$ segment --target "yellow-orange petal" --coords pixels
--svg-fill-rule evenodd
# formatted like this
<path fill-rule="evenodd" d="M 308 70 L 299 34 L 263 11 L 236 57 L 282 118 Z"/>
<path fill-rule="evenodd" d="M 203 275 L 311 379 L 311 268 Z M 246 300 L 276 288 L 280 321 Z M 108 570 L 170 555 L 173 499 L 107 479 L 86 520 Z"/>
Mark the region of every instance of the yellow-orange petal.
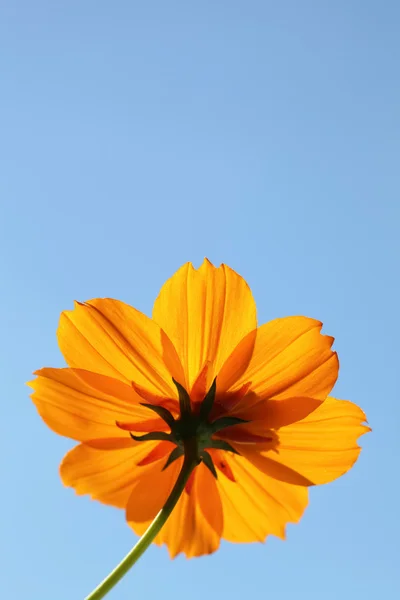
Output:
<path fill-rule="evenodd" d="M 148 465 L 141 468 L 140 477 L 137 478 L 131 490 L 131 494 L 126 507 L 126 517 L 128 522 L 137 523 L 146 523 L 154 519 L 154 518 L 164 505 L 177 479 L 183 463 L 183 458 L 180 458 L 173 462 L 167 469 L 163 470 L 166 460 L 163 458 Z"/>
<path fill-rule="evenodd" d="M 132 382 L 132 386 L 136 393 L 140 396 L 141 402 L 145 401 L 145 403 L 155 405 L 160 405 L 170 411 L 174 415 L 172 416 L 178 417 L 180 413 L 179 404 L 177 398 L 167 398 L 162 395 L 157 395 L 152 393 L 140 386 L 139 386 L 134 382 Z"/>
<path fill-rule="evenodd" d="M 309 487 L 314 483 L 290 467 L 275 460 L 275 457 L 279 450 L 265 450 L 264 445 L 260 444 L 255 444 L 251 445 L 243 443 L 232 442 L 233 447 L 251 464 L 260 471 L 275 479 L 292 485 Z M 257 445 L 259 448 L 257 451 Z"/>
<path fill-rule="evenodd" d="M 241 380 L 242 384 L 239 388 L 243 390 L 251 382 L 247 379 L 243 384 L 243 375 L 246 371 L 249 365 L 253 353 L 258 330 L 254 329 L 242 339 L 227 358 L 218 373 L 217 386 L 218 395 L 226 396 L 227 391 L 233 389 L 236 391 L 238 390 L 237 382 Z"/>
<path fill-rule="evenodd" d="M 234 429 L 228 429 L 225 431 L 227 439 L 230 431 L 245 430 L 257 435 L 265 435 L 266 431 L 286 426 L 294 422 L 304 419 L 321 405 L 321 401 L 314 398 L 302 397 L 286 398 L 281 400 L 261 399 L 255 395 L 249 394 L 244 401 L 241 400 L 230 412 L 230 416 L 237 416 L 249 422 L 245 425 L 241 425 Z"/>
<path fill-rule="evenodd" d="M 105 451 L 110 450 L 129 449 L 130 451 L 137 442 L 133 442 L 132 437 L 114 437 L 112 438 L 97 438 L 86 440 L 82 443 L 86 446 L 96 449 Z M 151 449 L 147 448 L 150 453 Z"/>
<path fill-rule="evenodd" d="M 359 437 L 371 429 L 362 423 L 366 420 L 365 414 L 359 407 L 353 403 L 328 397 L 316 410 L 303 420 L 284 427 L 278 431 L 279 443 L 277 451 L 267 453 L 268 458 L 275 463 L 276 469 L 275 473 L 265 469 L 269 474 L 287 480 L 281 468 L 289 468 L 306 478 L 313 484 L 322 484 L 332 481 L 345 473 L 353 466 L 361 450 L 357 443 Z M 265 466 L 258 465 L 263 471 Z"/>
<path fill-rule="evenodd" d="M 269 322 L 261 326 L 257 331 L 254 349 L 249 365 L 241 377 L 235 383 L 234 390 L 251 381 L 251 390 L 263 398 L 286 399 L 298 396 L 323 400 L 331 390 L 337 378 L 338 372 L 338 363 L 336 353 L 331 350 L 333 338 L 320 333 L 322 325 L 319 321 L 304 317 L 287 317 Z M 224 368 L 229 369 L 226 364 Z"/>
<path fill-rule="evenodd" d="M 211 361 L 207 361 L 206 363 L 200 371 L 193 384 L 191 388 L 190 397 L 192 403 L 201 403 L 205 397 L 212 383 L 213 365 Z"/>
<path fill-rule="evenodd" d="M 211 554 L 219 548 L 223 527 L 223 514 L 221 501 L 215 478 L 204 465 L 200 464 L 196 469 L 193 486 L 189 496 L 185 491 L 180 502 L 177 506 L 158 537 L 158 543 L 167 545 L 171 557 L 173 558 L 183 552 L 188 558 Z"/>
<path fill-rule="evenodd" d="M 126 422 L 116 421 L 116 426 L 120 429 L 125 431 L 138 433 L 142 432 L 163 431 L 167 431 L 169 428 L 165 422 L 165 421 L 160 418 L 157 418 L 144 421 L 134 421 Z"/>
<path fill-rule="evenodd" d="M 139 404 L 140 400 L 131 386 L 109 377 L 86 372 L 80 369 L 60 368 L 45 368 L 36 372 L 37 378 L 27 384 L 34 389 L 32 399 L 40 415 L 48 426 L 58 434 L 80 441 L 84 441 L 99 438 L 127 437 L 126 433 L 116 427 L 116 420 L 127 421 L 143 421 L 153 417 L 153 413 Z"/>
<path fill-rule="evenodd" d="M 110 376 L 126 382 L 132 381 L 153 393 L 176 398 L 176 389 L 171 378 L 183 382 L 183 373 L 181 364 L 172 343 L 156 323 L 143 314 L 127 304 L 116 300 L 103 298 L 90 300 L 86 303 L 76 303 L 74 310 L 62 312 L 58 332 L 58 340 L 60 348 L 69 366 L 80 368 Z"/>
<path fill-rule="evenodd" d="M 226 456 L 226 452 L 221 450 L 213 449 L 209 449 L 208 451 L 212 458 L 214 464 L 217 469 L 226 477 L 232 481 L 236 481 L 235 480 L 233 473 Z"/>
<path fill-rule="evenodd" d="M 250 289 L 242 277 L 225 265 L 216 268 L 206 259 L 198 270 L 194 269 L 191 263 L 184 264 L 164 285 L 154 305 L 153 318 L 167 334 L 173 343 L 182 361 L 186 377 L 186 388 L 190 391 L 196 378 L 208 360 L 213 366 L 209 373 L 211 381 L 236 346 L 245 335 L 256 328 L 256 307 Z M 251 349 L 249 347 L 247 359 L 249 361 Z"/>
<path fill-rule="evenodd" d="M 136 443 L 131 440 L 131 447 L 123 449 L 103 449 L 92 447 L 86 444 L 80 444 L 67 453 L 60 466 L 60 474 L 63 482 L 66 486 L 74 488 L 78 495 L 88 494 L 94 499 L 106 504 L 121 508 L 125 508 L 129 499 L 135 480 L 141 476 L 142 469 L 147 468 L 137 466 L 140 461 L 153 450 L 157 442 L 144 442 Z"/>
<path fill-rule="evenodd" d="M 264 541 L 267 536 L 272 534 L 283 539 L 285 535 L 285 528 L 288 523 L 298 523 L 308 503 L 308 495 L 307 488 L 289 484 L 278 481 L 261 472 L 243 457 L 229 454 L 228 462 L 235 478 L 235 483 L 226 477 L 219 476 L 217 485 L 221 495 L 224 517 L 223 539 L 233 542 L 247 542 Z"/>
<path fill-rule="evenodd" d="M 176 446 L 172 442 L 166 441 L 162 441 L 138 463 L 141 467 L 152 463 L 164 458 L 165 462 L 169 454 L 173 451 Z"/>
<path fill-rule="evenodd" d="M 216 481 L 212 475 L 204 465 L 200 464 L 196 469 L 190 494 L 185 491 L 182 495 L 169 519 L 155 540 L 156 544 L 160 545 L 165 544 L 168 548 L 171 557 L 173 558 L 182 552 L 189 558 L 212 553 L 218 549 L 223 528 L 223 516 L 222 505 Z M 130 521 L 130 525 L 138 535 L 142 535 L 149 523 L 140 523 Z"/>

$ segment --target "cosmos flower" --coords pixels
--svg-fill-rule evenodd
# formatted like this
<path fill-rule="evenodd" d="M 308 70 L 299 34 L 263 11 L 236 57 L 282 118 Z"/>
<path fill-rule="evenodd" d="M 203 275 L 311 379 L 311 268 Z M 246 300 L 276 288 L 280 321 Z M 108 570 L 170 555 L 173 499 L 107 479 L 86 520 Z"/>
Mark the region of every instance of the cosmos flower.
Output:
<path fill-rule="evenodd" d="M 255 303 L 247 283 L 225 264 L 216 269 L 207 259 L 197 271 L 188 262 L 162 287 L 150 318 L 123 302 L 104 298 L 76 304 L 74 309 L 61 314 L 57 340 L 69 368 L 44 368 L 35 373 L 32 398 L 42 419 L 54 432 L 80 442 L 64 457 L 59 471 L 64 484 L 103 503 L 126 510 L 126 520 L 136 533 L 142 534 L 166 502 L 181 469 L 188 443 L 196 455 L 196 465 L 176 506 L 155 542 L 167 545 L 172 557 L 182 552 L 191 557 L 215 552 L 222 538 L 232 542 L 264 541 L 270 533 L 284 539 L 286 524 L 299 522 L 308 502 L 308 486 L 327 483 L 348 472 L 361 452 L 356 439 L 368 430 L 363 411 L 353 403 L 329 397 L 338 375 L 338 355 L 331 349 L 334 338 L 321 334 L 322 323 L 302 316 L 279 318 L 258 327 Z"/>

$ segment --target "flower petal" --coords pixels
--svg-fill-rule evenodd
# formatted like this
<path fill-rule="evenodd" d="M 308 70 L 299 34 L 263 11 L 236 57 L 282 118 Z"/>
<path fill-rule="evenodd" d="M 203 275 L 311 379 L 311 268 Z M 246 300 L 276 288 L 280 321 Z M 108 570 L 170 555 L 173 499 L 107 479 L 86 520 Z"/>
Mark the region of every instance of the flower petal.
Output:
<path fill-rule="evenodd" d="M 236 442 L 232 442 L 237 451 L 248 459 L 254 466 L 262 472 L 281 481 L 306 486 L 327 483 L 342 475 L 349 470 L 356 460 L 360 452 L 360 448 L 356 443 L 359 436 L 369 431 L 368 427 L 362 424 L 365 420 L 365 416 L 361 409 L 351 402 L 341 401 L 328 397 L 318 408 L 303 420 L 281 428 L 277 433 L 278 441 L 276 448 L 272 452 L 260 445 L 247 446 Z"/>
<path fill-rule="evenodd" d="M 40 415 L 48 426 L 58 434 L 80 441 L 84 441 L 99 438 L 127 437 L 126 433 L 116 427 L 116 420 L 127 421 L 144 421 L 153 417 L 153 413 L 138 403 L 141 399 L 137 396 L 132 387 L 112 378 L 83 371 L 79 369 L 68 369 L 45 368 L 36 372 L 37 378 L 27 384 L 34 389 L 32 399 Z"/>
<path fill-rule="evenodd" d="M 208 451 L 212 458 L 214 464 L 217 469 L 226 477 L 232 481 L 235 481 L 234 475 L 226 458 L 226 452 L 221 450 L 213 449 L 209 449 Z"/>
<path fill-rule="evenodd" d="M 222 505 L 215 479 L 208 469 L 202 463 L 196 468 L 194 480 L 190 495 L 185 492 L 168 521 L 159 535 L 157 542 L 161 544 L 166 544 L 172 559 L 180 553 L 184 553 L 189 558 L 213 553 L 219 548 L 223 527 L 223 518 Z"/>
<path fill-rule="evenodd" d="M 186 377 L 186 388 L 190 391 L 195 380 L 207 361 L 211 361 L 214 367 L 209 370 L 209 385 L 225 361 L 243 337 L 256 328 L 256 308 L 250 289 L 242 277 L 225 265 L 216 268 L 206 259 L 198 270 L 194 269 L 191 263 L 184 264 L 164 285 L 154 305 L 153 318 L 167 334 L 173 343 L 183 363 Z M 250 354 L 246 357 L 249 361 Z"/>
<path fill-rule="evenodd" d="M 204 465 L 200 464 L 194 472 L 193 486 L 189 495 L 185 490 L 168 520 L 155 540 L 158 545 L 166 544 L 172 558 L 183 552 L 188 558 L 212 553 L 218 549 L 220 542 L 223 526 L 223 516 L 221 500 L 215 479 Z M 129 521 L 129 523 L 138 535 L 142 535 L 150 522 L 142 523 Z M 155 489 L 153 488 L 146 493 L 154 493 Z"/>
<path fill-rule="evenodd" d="M 363 423 L 367 418 L 359 407 L 353 403 L 328 397 L 320 407 L 303 420 L 283 428 L 278 431 L 279 440 L 278 453 L 267 454 L 273 461 L 287 467 L 299 473 L 316 484 L 322 484 L 332 481 L 347 472 L 353 465 L 357 459 L 361 449 L 357 443 L 357 439 L 371 429 Z"/>
<path fill-rule="evenodd" d="M 138 463 L 140 467 L 141 466 L 147 465 L 157 461 L 163 458 L 166 460 L 167 456 L 174 450 L 175 446 L 174 444 L 168 441 L 162 441 L 147 455 Z"/>
<path fill-rule="evenodd" d="M 164 505 L 177 479 L 183 463 L 183 458 L 179 458 L 166 468 L 168 469 L 163 470 L 166 460 L 164 458 L 150 464 L 145 467 L 141 467 L 140 477 L 137 478 L 132 487 L 130 497 L 126 507 L 126 516 L 128 523 L 147 523 L 154 519 L 157 514 Z"/>
<path fill-rule="evenodd" d="M 183 382 L 183 371 L 172 343 L 156 323 L 132 307 L 117 300 L 103 298 L 90 300 L 86 303 L 76 303 L 74 310 L 62 312 L 58 332 L 58 340 L 60 348 L 69 366 L 81 368 L 113 377 L 126 382 L 134 382 L 153 393 L 176 398 L 176 390 L 172 382 L 172 378 Z"/>
<path fill-rule="evenodd" d="M 131 448 L 127 449 L 106 450 L 90 447 L 85 444 L 80 444 L 67 453 L 60 466 L 60 474 L 63 482 L 66 486 L 73 487 L 78 495 L 88 494 L 94 499 L 106 504 L 121 508 L 125 508 L 130 497 L 135 480 L 140 476 L 143 468 L 136 465 L 152 451 L 157 442 L 134 443 L 131 439 Z"/>
<path fill-rule="evenodd" d="M 233 445 L 238 452 L 256 468 L 263 473 L 273 478 L 286 483 L 298 486 L 303 486 L 308 487 L 313 485 L 313 482 L 285 464 L 275 460 L 276 454 L 276 450 L 268 451 L 257 450 L 257 445 L 250 446 L 242 443 L 233 442 Z M 258 446 L 262 448 L 260 444 Z"/>
<path fill-rule="evenodd" d="M 224 517 L 223 539 L 233 542 L 247 542 L 264 541 L 268 535 L 273 534 L 283 539 L 285 535 L 285 527 L 288 522 L 298 523 L 308 503 L 308 494 L 306 488 L 280 482 L 261 472 L 242 456 L 229 455 L 228 461 L 236 482 L 222 476 L 218 478 L 218 486 L 221 495 Z"/>
<path fill-rule="evenodd" d="M 324 400 L 336 381 L 338 373 L 338 363 L 336 354 L 330 349 L 334 338 L 320 334 L 322 324 L 318 321 L 304 317 L 287 317 L 269 322 L 258 328 L 252 357 L 246 370 L 233 387 L 238 389 L 250 380 L 252 383 L 251 390 L 263 398 L 284 399 L 296 397 L 307 397 Z"/>
<path fill-rule="evenodd" d="M 304 397 L 287 398 L 279 400 L 265 399 L 261 399 L 257 396 L 250 393 L 242 402 L 242 400 L 230 411 L 230 415 L 239 417 L 248 422 L 245 426 L 240 426 L 241 429 L 245 429 L 255 434 L 264 435 L 268 430 L 275 429 L 285 426 L 303 419 L 315 410 L 321 405 L 321 401 L 314 398 Z"/>

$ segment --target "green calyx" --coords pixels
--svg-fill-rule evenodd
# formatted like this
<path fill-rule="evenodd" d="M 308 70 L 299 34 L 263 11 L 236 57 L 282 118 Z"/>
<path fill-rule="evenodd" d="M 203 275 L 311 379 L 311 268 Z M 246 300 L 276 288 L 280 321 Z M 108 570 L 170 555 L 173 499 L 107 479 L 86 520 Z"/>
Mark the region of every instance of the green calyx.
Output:
<path fill-rule="evenodd" d="M 210 454 L 206 451 L 213 448 L 239 454 L 227 441 L 212 438 L 212 435 L 229 427 L 248 422 L 243 419 L 236 417 L 222 417 L 210 423 L 210 415 L 215 402 L 216 388 L 216 378 L 210 388 L 200 406 L 198 414 L 193 414 L 190 398 L 186 390 L 177 381 L 173 380 L 179 394 L 180 417 L 176 420 L 169 410 L 161 406 L 143 403 L 142 405 L 156 413 L 171 429 L 171 433 L 161 432 L 152 432 L 139 436 L 129 433 L 135 441 L 169 441 L 177 445 L 169 456 L 164 466 L 164 470 L 176 460 L 189 452 L 194 456 L 190 457 L 198 463 L 202 461 L 217 479 L 217 473 Z"/>

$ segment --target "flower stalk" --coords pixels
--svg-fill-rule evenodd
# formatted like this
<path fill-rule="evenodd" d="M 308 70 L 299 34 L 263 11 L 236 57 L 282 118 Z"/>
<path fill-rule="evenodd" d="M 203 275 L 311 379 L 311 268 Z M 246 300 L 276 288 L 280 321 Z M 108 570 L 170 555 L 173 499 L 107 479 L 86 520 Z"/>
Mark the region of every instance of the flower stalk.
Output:
<path fill-rule="evenodd" d="M 164 525 L 171 514 L 185 488 L 191 474 L 194 469 L 199 463 L 197 445 L 196 439 L 189 439 L 185 443 L 184 461 L 181 470 L 174 486 L 164 506 L 159 512 L 137 543 L 110 574 L 84 599 L 87 600 L 102 600 L 128 572 L 144 553 L 154 540 Z"/>

